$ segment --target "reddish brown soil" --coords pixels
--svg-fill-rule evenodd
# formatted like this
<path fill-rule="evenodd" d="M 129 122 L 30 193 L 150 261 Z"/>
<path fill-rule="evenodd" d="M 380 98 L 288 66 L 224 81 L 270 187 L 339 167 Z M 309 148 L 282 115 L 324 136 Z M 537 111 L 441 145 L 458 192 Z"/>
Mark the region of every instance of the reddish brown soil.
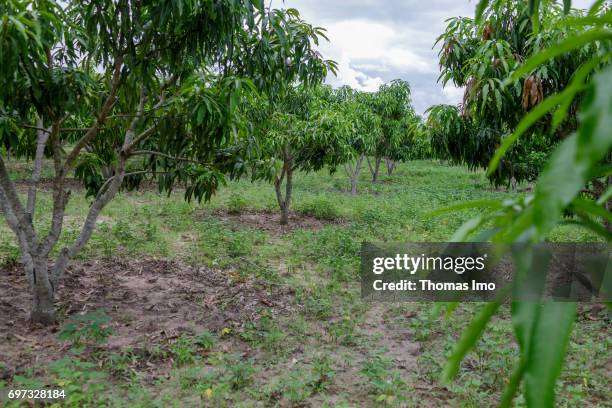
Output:
<path fill-rule="evenodd" d="M 273 316 L 290 312 L 291 307 L 286 298 L 291 294 L 285 289 L 271 289 L 255 279 L 244 280 L 235 273 L 187 265 L 172 261 L 155 259 L 130 260 L 120 259 L 102 259 L 89 262 L 75 263 L 67 270 L 57 296 L 60 321 L 56 326 L 46 327 L 30 324 L 27 320 L 31 300 L 26 279 L 20 267 L 0 267 L 0 378 L 7 378 L 26 367 L 36 367 L 38 363 L 61 358 L 70 346 L 58 340 L 58 333 L 70 316 L 103 308 L 111 318 L 112 335 L 103 347 L 110 350 L 120 350 L 132 345 L 137 350 L 165 343 L 183 334 L 196 334 L 204 330 L 217 333 L 226 327 L 235 330 L 250 321 L 256 320 L 264 309 Z"/>
<path fill-rule="evenodd" d="M 291 212 L 289 216 L 289 221 L 287 225 L 280 225 L 279 221 L 280 213 L 274 212 L 261 211 L 249 209 L 237 214 L 235 213 L 230 213 L 225 210 L 214 210 L 212 214 L 218 219 L 235 224 L 269 232 L 276 235 L 282 235 L 297 230 L 318 230 L 322 228 L 326 225 L 343 225 L 347 222 L 341 219 L 329 220 L 322 220 L 309 216 L 297 213 Z"/>

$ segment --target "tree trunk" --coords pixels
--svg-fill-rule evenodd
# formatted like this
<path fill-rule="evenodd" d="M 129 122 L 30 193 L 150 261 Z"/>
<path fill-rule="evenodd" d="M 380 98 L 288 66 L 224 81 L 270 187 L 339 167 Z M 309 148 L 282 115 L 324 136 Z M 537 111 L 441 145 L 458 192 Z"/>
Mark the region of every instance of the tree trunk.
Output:
<path fill-rule="evenodd" d="M 28 279 L 32 295 L 31 321 L 47 325 L 55 323 L 54 295 L 62 274 L 67 264 L 87 243 L 91 237 L 99 213 L 117 193 L 123 181 L 126 162 L 132 155 L 134 147 L 148 138 L 156 130 L 154 125 L 136 136 L 135 129 L 142 119 L 145 103 L 144 86 L 142 91 L 137 115 L 133 119 L 125 135 L 124 143 L 119 153 L 119 159 L 113 176 L 100 191 L 89 208 L 84 224 L 77 238 L 72 244 L 61 249 L 51 272 L 48 267 L 48 256 L 59 240 L 62 230 L 66 206 L 70 193 L 65 188 L 65 178 L 74 167 L 81 151 L 93 141 L 115 103 L 115 97 L 121 80 L 122 57 L 115 61 L 111 92 L 105 101 L 101 111 L 96 114 L 97 120 L 77 142 L 68 154 L 62 153 L 60 136 L 60 124 L 66 118 L 55 120 L 50 128 L 38 132 L 35 166 L 25 208 L 0 154 L 0 209 L 8 225 L 17 237 L 25 272 Z M 36 186 L 40 179 L 43 158 L 46 145 L 51 148 L 55 173 L 53 185 L 53 205 L 50 231 L 45 235 L 39 235 L 34 226 L 32 220 L 36 204 Z M 42 119 L 37 119 L 38 128 L 42 128 Z"/>
<path fill-rule="evenodd" d="M 358 179 L 360 174 L 363 161 L 365 157 L 363 154 L 356 159 L 354 168 L 352 168 L 350 163 L 345 164 L 345 169 L 349 177 L 351 185 L 351 194 L 356 196 L 357 192 L 357 187 Z"/>
<path fill-rule="evenodd" d="M 372 180 L 373 182 L 377 182 L 382 158 L 378 158 L 378 156 L 375 160 L 375 166 L 373 174 L 373 178 Z"/>
<path fill-rule="evenodd" d="M 513 192 L 517 190 L 517 183 L 518 185 L 516 178 L 513 176 L 511 179 L 511 189 Z"/>
<path fill-rule="evenodd" d="M 604 192 L 611 188 L 612 188 L 612 174 L 605 178 L 605 187 Z M 612 198 L 608 198 L 603 204 L 604 208 L 610 212 L 612 209 Z M 605 218 L 604 221 L 604 226 L 609 233 L 612 233 L 612 223 L 609 219 Z M 612 153 L 610 153 L 605 161 L 609 167 L 612 163 Z"/>
<path fill-rule="evenodd" d="M 280 225 L 287 225 L 288 223 L 289 210 L 287 205 L 283 205 L 282 207 L 281 205 L 281 210 Z"/>
<path fill-rule="evenodd" d="M 375 157 L 375 163 L 373 167 L 372 165 L 369 158 L 367 160 L 370 171 L 372 175 L 372 181 L 375 182 L 378 180 L 379 171 L 381 162 L 382 162 L 382 158 L 380 157 Z"/>
<path fill-rule="evenodd" d="M 397 163 L 393 160 L 392 160 L 385 158 L 385 162 L 388 176 L 391 176 L 397 165 Z"/>
<path fill-rule="evenodd" d="M 351 194 L 353 195 L 357 195 L 357 175 L 353 175 L 355 176 L 351 177 Z"/>
<path fill-rule="evenodd" d="M 30 316 L 30 320 L 35 323 L 39 323 L 45 325 L 49 325 L 55 323 L 54 290 L 49 278 L 46 256 L 35 260 L 33 272 L 33 282 L 32 290 L 33 304 Z"/>
<path fill-rule="evenodd" d="M 602 196 L 612 184 L 612 176 L 608 176 L 603 182 L 595 178 L 592 182 L 593 188 L 593 192 L 595 200 L 600 200 Z M 604 228 L 609 232 L 612 232 L 612 222 L 604 218 L 603 223 Z M 609 211 L 612 209 L 612 199 L 608 199 L 607 201 L 602 204 L 604 208 Z"/>
<path fill-rule="evenodd" d="M 280 176 L 276 176 L 274 182 L 275 189 L 277 200 L 281 211 L 280 224 L 283 225 L 288 225 L 289 211 L 292 195 L 292 186 L 293 162 L 291 157 L 285 152 L 283 166 Z M 285 194 L 283 198 L 282 188 L 283 180 L 285 183 Z"/>
<path fill-rule="evenodd" d="M 292 175 L 293 171 L 291 168 L 291 162 L 288 167 L 286 175 L 285 196 L 284 204 L 281 210 L 281 214 L 280 225 L 288 225 L 289 210 L 292 196 Z"/>

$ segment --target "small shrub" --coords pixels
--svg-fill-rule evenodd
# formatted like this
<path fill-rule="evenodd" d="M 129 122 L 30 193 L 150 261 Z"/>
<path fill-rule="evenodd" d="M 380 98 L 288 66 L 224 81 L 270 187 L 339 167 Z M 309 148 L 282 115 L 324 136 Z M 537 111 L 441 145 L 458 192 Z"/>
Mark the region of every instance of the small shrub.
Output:
<path fill-rule="evenodd" d="M 199 367 L 191 367 L 184 369 L 180 372 L 178 380 L 180 385 L 181 389 L 186 390 L 192 389 L 193 387 L 198 385 L 200 381 L 202 374 L 202 369 Z"/>
<path fill-rule="evenodd" d="M 20 255 L 19 247 L 13 244 L 5 242 L 0 242 L 0 266 L 4 266 L 9 268 L 16 266 L 19 259 Z"/>
<path fill-rule="evenodd" d="M 236 362 L 230 365 L 230 372 L 229 381 L 233 390 L 235 390 L 243 388 L 251 383 L 253 379 L 256 369 L 253 365 L 252 361 L 248 361 L 244 362 Z"/>
<path fill-rule="evenodd" d="M 252 251 L 252 241 L 249 239 L 253 237 L 251 237 L 245 233 L 236 233 L 231 235 L 227 237 L 227 254 L 231 257 L 239 257 L 244 256 L 248 254 Z"/>
<path fill-rule="evenodd" d="M 51 382 L 51 388 L 59 388 L 65 391 L 65 398 L 61 400 L 63 406 L 69 407 L 98 406 L 109 406 L 108 396 L 107 392 L 109 382 L 107 376 L 104 372 L 97 370 L 97 365 L 93 363 L 72 358 L 65 357 L 50 364 Z M 35 388 L 44 388 L 42 387 L 32 387 Z"/>
<path fill-rule="evenodd" d="M 317 297 L 308 295 L 304 300 L 304 310 L 306 314 L 319 320 L 323 319 L 327 319 L 331 317 L 333 313 L 333 307 L 332 300 L 329 296 L 325 296 Z"/>
<path fill-rule="evenodd" d="M 322 355 L 324 356 L 319 356 L 314 359 L 312 365 L 312 372 L 313 380 L 312 385 L 313 389 L 318 392 L 322 392 L 326 390 L 331 384 L 336 374 L 335 370 L 332 368 L 333 362 L 331 358 L 326 355 Z"/>
<path fill-rule="evenodd" d="M 193 341 L 189 338 L 185 336 L 181 336 L 168 348 L 174 357 L 177 366 L 181 366 L 187 364 L 193 363 L 195 360 L 193 345 Z"/>
<path fill-rule="evenodd" d="M 241 194 L 234 192 L 229 196 L 227 204 L 228 206 L 228 212 L 231 214 L 239 214 L 245 209 L 247 205 L 246 201 Z"/>
<path fill-rule="evenodd" d="M 330 220 L 337 219 L 339 216 L 338 210 L 334 203 L 325 197 L 323 196 L 319 196 L 305 202 L 298 206 L 297 211 L 302 214 L 314 217 L 314 218 L 322 220 Z"/>
<path fill-rule="evenodd" d="M 390 216 L 382 210 L 378 208 L 364 207 L 366 208 L 359 208 L 357 212 L 357 217 L 359 221 L 365 225 L 369 226 L 387 223 L 391 221 Z"/>
<path fill-rule="evenodd" d="M 156 240 L 158 236 L 159 230 L 158 226 L 152 220 L 150 216 L 147 216 L 146 221 L 143 226 L 144 234 L 147 241 L 152 241 Z"/>
<path fill-rule="evenodd" d="M 133 349 L 129 348 L 127 350 L 123 350 L 120 352 L 116 352 L 110 353 L 104 361 L 105 365 L 109 372 L 113 374 L 115 377 L 129 380 L 134 377 L 135 373 L 132 369 L 132 365 L 138 362 L 138 356 L 133 353 Z"/>
<path fill-rule="evenodd" d="M 195 344 L 205 350 L 209 350 L 213 348 L 216 343 L 216 337 L 208 331 L 205 331 L 196 336 L 195 340 Z"/>
<path fill-rule="evenodd" d="M 135 238 L 130 225 L 126 221 L 120 220 L 114 224 L 112 228 L 112 234 L 121 242 L 125 244 L 135 240 Z"/>
<path fill-rule="evenodd" d="M 364 362 L 361 372 L 368 380 L 372 391 L 377 395 L 376 400 L 382 403 L 390 403 L 393 401 L 398 401 L 402 398 L 399 393 L 405 386 L 404 382 L 396 371 L 392 370 L 392 365 L 390 359 L 375 355 Z"/>
<path fill-rule="evenodd" d="M 280 382 L 277 386 L 277 391 L 287 399 L 291 406 L 303 406 L 305 401 L 312 395 L 313 391 L 311 384 L 311 378 L 308 373 L 301 368 L 295 369 L 297 370 L 292 371 L 284 378 Z"/>
<path fill-rule="evenodd" d="M 334 323 L 329 326 L 328 331 L 334 342 L 338 342 L 344 345 L 355 345 L 355 337 L 354 333 L 355 323 L 348 315 L 343 317 L 340 321 Z"/>
<path fill-rule="evenodd" d="M 256 324 L 249 322 L 245 325 L 245 330 L 241 333 L 241 337 L 246 341 L 257 346 L 262 346 L 265 350 L 278 352 L 282 351 L 278 346 L 286 340 L 287 336 L 283 330 L 281 330 L 271 317 L 265 314 L 256 322 Z"/>
<path fill-rule="evenodd" d="M 85 314 L 73 316 L 67 324 L 63 327 L 58 336 L 60 340 L 71 342 L 75 346 L 81 346 L 90 343 L 94 343 L 99 344 L 105 342 L 112 331 L 109 325 L 111 318 L 102 310 L 97 310 Z"/>

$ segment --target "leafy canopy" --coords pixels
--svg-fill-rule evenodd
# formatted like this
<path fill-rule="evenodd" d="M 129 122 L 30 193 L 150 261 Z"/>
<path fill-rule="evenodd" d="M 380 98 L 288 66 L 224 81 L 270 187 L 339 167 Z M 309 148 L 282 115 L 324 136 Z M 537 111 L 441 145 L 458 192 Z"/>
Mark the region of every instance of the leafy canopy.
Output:
<path fill-rule="evenodd" d="M 510 81 L 505 80 L 525 61 L 567 38 L 580 36 L 585 30 L 585 26 L 566 23 L 585 14 L 573 9 L 566 15 L 561 7 L 552 1 L 544 0 L 541 5 L 547 10 L 536 19 L 531 18 L 534 8 L 533 2 L 493 1 L 479 11 L 480 25 L 472 18 L 460 17 L 450 19 L 445 31 L 437 40 L 442 46 L 439 56 L 441 72 L 439 79 L 444 85 L 451 82 L 456 86 L 465 87 L 463 100 L 456 113 L 450 113 L 451 108 L 436 107 L 431 119 L 433 148 L 438 156 L 474 168 L 486 168 L 501 142 L 514 132 L 525 113 L 530 111 L 547 96 L 565 89 L 582 67 L 606 53 L 600 42 L 587 42 L 545 60 Z M 570 99 L 565 108 L 568 114 L 560 121 L 548 116 L 541 117 L 526 133 L 522 139 L 508 150 L 494 172 L 488 174 L 494 184 L 505 184 L 513 177 L 518 181 L 534 181 L 542 169 L 542 164 L 554 146 L 576 129 L 578 102 Z M 452 117 L 459 125 L 441 122 Z M 449 132 L 440 132 L 446 127 Z"/>

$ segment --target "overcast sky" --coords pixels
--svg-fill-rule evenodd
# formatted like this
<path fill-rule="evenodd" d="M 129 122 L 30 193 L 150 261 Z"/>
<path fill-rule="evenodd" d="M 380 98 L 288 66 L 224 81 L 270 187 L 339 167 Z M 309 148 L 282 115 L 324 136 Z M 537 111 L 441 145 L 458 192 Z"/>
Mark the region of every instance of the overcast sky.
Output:
<path fill-rule="evenodd" d="M 396 78 L 407 80 L 411 84 L 413 101 L 416 111 L 421 115 L 430 105 L 442 103 L 456 104 L 464 93 L 450 84 L 444 89 L 436 81 L 439 74 L 437 59 L 438 47 L 432 49 L 436 37 L 444 31 L 446 19 L 455 16 L 466 16 L 473 17 L 476 1 L 462 0 L 284 0 L 273 0 L 273 7 L 297 8 L 304 19 L 310 23 L 327 29 L 330 41 L 321 45 L 320 50 L 325 58 L 331 58 L 339 63 L 339 72 L 337 77 L 330 76 L 326 81 L 334 86 L 347 85 L 357 89 L 373 91 L 381 84 Z M 590 0 L 574 0 L 575 6 L 584 7 L 593 2 Z"/>

